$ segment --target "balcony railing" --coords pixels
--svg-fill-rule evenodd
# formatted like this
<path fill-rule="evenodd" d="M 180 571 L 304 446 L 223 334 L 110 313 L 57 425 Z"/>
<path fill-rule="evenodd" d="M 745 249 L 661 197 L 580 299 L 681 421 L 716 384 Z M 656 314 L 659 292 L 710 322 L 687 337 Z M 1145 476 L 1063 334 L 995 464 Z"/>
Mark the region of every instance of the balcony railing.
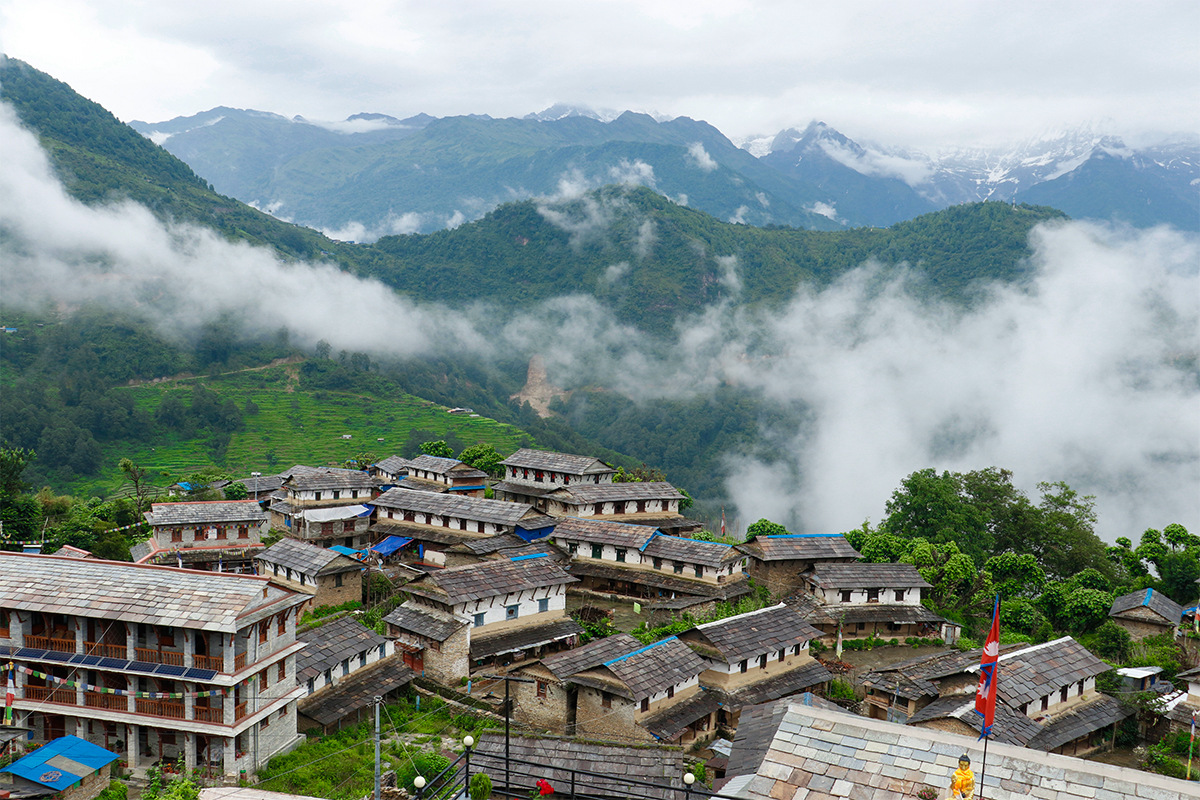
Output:
<path fill-rule="evenodd" d="M 175 719 L 185 719 L 185 708 L 183 704 L 170 702 L 137 698 L 135 708 L 138 713 Z"/>
<path fill-rule="evenodd" d="M 26 685 L 24 689 L 24 698 L 28 700 L 75 705 L 76 701 L 75 690 L 64 687 L 49 687 Z"/>
<path fill-rule="evenodd" d="M 196 654 L 194 657 L 194 667 L 202 669 L 214 670 L 219 672 L 224 670 L 224 656 L 209 656 Z"/>
<path fill-rule="evenodd" d="M 87 654 L 103 657 L 125 659 L 127 654 L 126 644 L 97 643 L 91 642 L 85 642 L 84 647 Z"/>
<path fill-rule="evenodd" d="M 234 715 L 235 721 L 239 720 L 246 716 L 248 707 L 248 702 L 243 702 L 236 705 L 235 708 Z"/>
<path fill-rule="evenodd" d="M 94 708 L 98 708 L 119 711 L 127 711 L 127 697 L 122 695 L 115 695 L 103 693 L 85 693 L 85 706 Z"/>
<path fill-rule="evenodd" d="M 184 657 L 182 652 L 164 651 L 141 648 L 135 648 L 136 659 L 143 662 L 162 664 L 177 666 L 184 666 Z"/>
<path fill-rule="evenodd" d="M 214 707 L 194 706 L 194 719 L 197 721 L 217 723 L 224 723 L 224 708 L 220 706 Z"/>
<path fill-rule="evenodd" d="M 76 647 L 74 639 L 62 639 L 45 636 L 40 636 L 26 635 L 24 638 L 25 647 L 37 649 L 71 653 L 75 652 Z"/>
<path fill-rule="evenodd" d="M 247 654 L 243 652 L 235 655 L 234 664 L 235 670 L 239 670 L 245 667 L 247 659 Z"/>

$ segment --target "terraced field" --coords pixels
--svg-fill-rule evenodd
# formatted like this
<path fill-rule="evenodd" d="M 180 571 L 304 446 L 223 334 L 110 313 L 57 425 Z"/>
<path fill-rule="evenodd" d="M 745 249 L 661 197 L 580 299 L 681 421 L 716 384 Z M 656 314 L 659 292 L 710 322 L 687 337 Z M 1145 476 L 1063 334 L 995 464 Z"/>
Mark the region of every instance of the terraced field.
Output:
<path fill-rule="evenodd" d="M 258 407 L 257 413 L 245 415 L 245 430 L 233 433 L 220 467 L 227 473 L 246 476 L 253 470 L 269 474 L 296 464 L 331 464 L 365 456 L 375 459 L 397 454 L 413 430 L 432 431 L 440 439 L 452 431 L 464 444 L 487 443 L 506 455 L 533 438 L 519 428 L 487 418 L 447 413 L 447 407 L 401 392 L 385 397 L 330 391 L 305 391 L 298 389 L 294 364 L 207 377 L 178 379 L 121 389 L 132 393 L 138 407 L 152 413 L 169 393 L 176 393 L 187 406 L 194 383 L 199 382 L 245 410 L 248 400 Z M 78 494 L 110 495 L 121 492 L 122 477 L 116 465 L 124 456 L 153 471 L 154 484 L 165 487 L 182 476 L 215 463 L 208 436 L 184 440 L 167 434 L 131 451 L 128 441 L 115 444 L 111 453 L 105 448 L 105 471 L 100 478 L 71 487 Z"/>

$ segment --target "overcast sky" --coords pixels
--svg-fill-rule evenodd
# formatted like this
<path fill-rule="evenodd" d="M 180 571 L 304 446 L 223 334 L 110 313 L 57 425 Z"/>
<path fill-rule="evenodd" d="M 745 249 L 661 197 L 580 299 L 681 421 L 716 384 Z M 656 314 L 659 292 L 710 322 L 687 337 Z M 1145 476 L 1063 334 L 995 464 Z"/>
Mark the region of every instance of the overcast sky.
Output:
<path fill-rule="evenodd" d="M 574 0 L 570 2 L 405 2 L 401 0 L 211 0 L 205 3 L 135 0 L 0 0 L 0 50 L 49 73 L 126 120 L 159 121 L 223 105 L 333 121 L 355 113 L 520 116 L 560 101 L 705 119 L 733 138 L 768 133 L 818 118 L 856 138 L 908 145 L 975 144 L 1039 135 L 1048 130 L 1087 123 L 1128 135 L 1200 131 L 1200 7 L 1194 0 L 1137 3 L 1049 0 L 798 3 L 731 0 Z"/>

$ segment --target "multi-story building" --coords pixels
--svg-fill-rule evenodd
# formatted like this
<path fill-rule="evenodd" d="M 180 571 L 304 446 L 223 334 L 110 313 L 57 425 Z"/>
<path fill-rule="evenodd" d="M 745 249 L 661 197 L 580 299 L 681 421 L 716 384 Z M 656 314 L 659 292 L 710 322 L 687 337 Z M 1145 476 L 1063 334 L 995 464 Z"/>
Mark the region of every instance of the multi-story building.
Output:
<path fill-rule="evenodd" d="M 144 515 L 152 530 L 151 538 L 130 548 L 135 562 L 228 572 L 251 572 L 254 554 L 262 550 L 262 536 L 268 528 L 268 516 L 254 500 L 238 501 L 210 501 L 167 503 L 154 503 L 151 510 Z"/>
<path fill-rule="evenodd" d="M 546 513 L 555 517 L 599 518 L 635 524 L 651 524 L 660 529 L 677 520 L 682 520 L 679 509 L 684 496 L 669 483 L 660 481 L 600 484 L 596 485 L 583 484 L 559 487 L 543 497 Z"/>
<path fill-rule="evenodd" d="M 72 734 L 119 753 L 133 769 L 166 760 L 231 776 L 251 771 L 298 742 L 295 705 L 303 691 L 296 686 L 296 653 L 304 647 L 295 638 L 298 610 L 308 597 L 290 592 L 261 577 L 52 556 L 0 553 L 0 658 L 16 663 L 15 714 L 39 743 Z"/>
<path fill-rule="evenodd" d="M 588 484 L 593 485 L 611 484 L 616 471 L 612 466 L 592 457 L 522 448 L 501 462 L 505 469 L 504 480 L 493 487 L 496 499 L 527 504 L 546 512 L 545 496 L 556 489 L 567 486 Z"/>
<path fill-rule="evenodd" d="M 546 556 L 526 556 L 505 560 L 490 561 L 439 570 L 404 586 L 411 598 L 385 618 L 390 634 L 411 652 L 406 662 L 440 682 L 455 686 L 475 668 L 491 665 L 501 666 L 575 646 L 581 627 L 566 614 L 566 585 L 577 580 Z"/>
<path fill-rule="evenodd" d="M 399 479 L 396 483 L 398 487 L 411 490 L 438 493 L 450 493 L 463 496 L 483 498 L 486 488 L 487 473 L 477 469 L 456 459 L 432 456 L 424 454 L 408 461 L 407 476 Z"/>
<path fill-rule="evenodd" d="M 775 536 L 755 536 L 739 547 L 749 558 L 748 570 L 750 575 L 760 584 L 768 586 L 773 595 L 784 596 L 803 587 L 802 575 L 817 563 L 849 563 L 858 561 L 862 555 L 852 547 L 842 534 L 788 534 Z"/>
<path fill-rule="evenodd" d="M 285 474 L 269 508 L 272 527 L 284 529 L 292 536 L 325 547 L 340 545 L 355 549 L 367 547 L 370 521 L 369 503 L 378 495 L 376 480 L 363 471 L 346 469 L 297 466 Z"/>

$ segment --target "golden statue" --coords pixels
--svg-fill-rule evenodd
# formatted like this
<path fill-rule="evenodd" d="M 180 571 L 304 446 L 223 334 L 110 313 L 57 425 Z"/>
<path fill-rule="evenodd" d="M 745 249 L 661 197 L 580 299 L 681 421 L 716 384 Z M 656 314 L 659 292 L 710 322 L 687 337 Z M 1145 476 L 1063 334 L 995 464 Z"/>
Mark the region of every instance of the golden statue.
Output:
<path fill-rule="evenodd" d="M 960 756 L 958 769 L 953 774 L 950 789 L 950 800 L 973 800 L 975 791 L 975 782 L 973 772 L 970 767 L 970 758 L 965 754 Z"/>

